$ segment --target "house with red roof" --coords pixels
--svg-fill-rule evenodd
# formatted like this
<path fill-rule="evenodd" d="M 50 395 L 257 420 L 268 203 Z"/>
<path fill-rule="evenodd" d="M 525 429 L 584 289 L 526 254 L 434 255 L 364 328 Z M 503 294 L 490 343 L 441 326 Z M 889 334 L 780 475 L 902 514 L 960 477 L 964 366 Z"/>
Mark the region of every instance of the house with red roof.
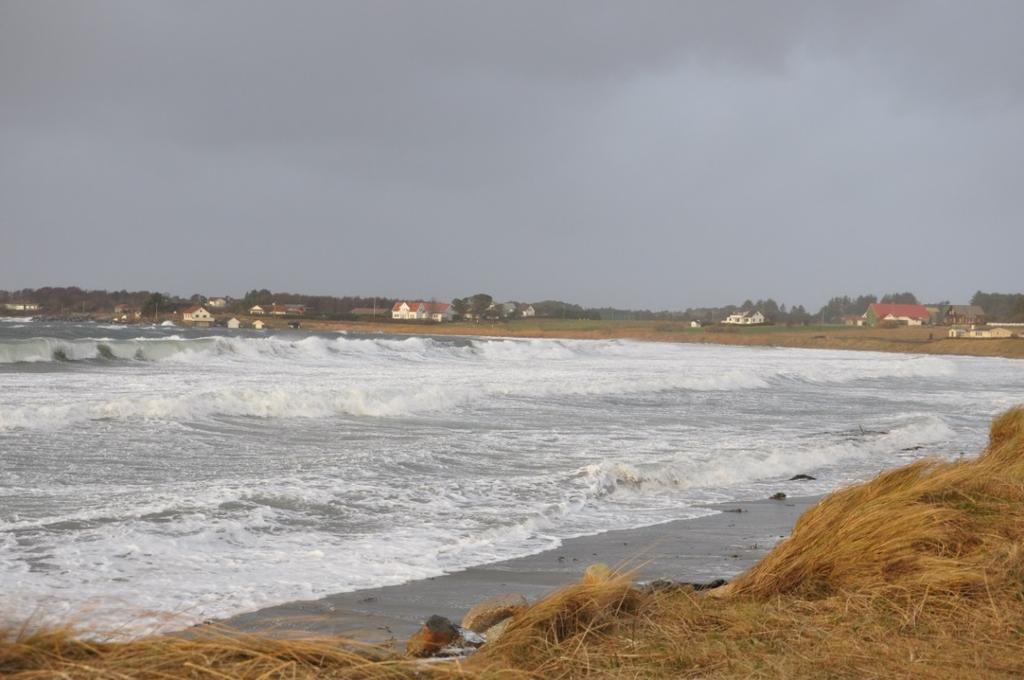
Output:
<path fill-rule="evenodd" d="M 914 326 L 919 326 L 930 322 L 931 315 L 925 306 L 917 304 L 894 304 L 872 303 L 868 308 L 863 317 L 867 325 L 874 327 L 884 322 L 888 322 Z"/>
<path fill-rule="evenodd" d="M 453 311 L 449 303 L 444 303 L 417 301 L 398 301 L 392 307 L 392 318 L 398 320 L 430 320 L 438 322 L 449 321 L 453 318 Z"/>

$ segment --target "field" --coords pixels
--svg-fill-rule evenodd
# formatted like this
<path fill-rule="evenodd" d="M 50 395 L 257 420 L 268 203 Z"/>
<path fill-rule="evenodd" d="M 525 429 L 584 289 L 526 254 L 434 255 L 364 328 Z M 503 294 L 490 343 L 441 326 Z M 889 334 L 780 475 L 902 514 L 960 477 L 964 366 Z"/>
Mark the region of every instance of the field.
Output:
<path fill-rule="evenodd" d="M 506 322 L 409 323 L 405 322 L 336 322 L 303 320 L 302 327 L 311 330 L 338 330 L 408 334 L 469 335 L 505 337 L 598 339 L 630 339 L 651 341 L 852 350 L 1024 358 L 1024 338 L 996 339 L 948 339 L 946 327 L 903 327 L 890 329 L 831 325 L 798 327 L 771 326 L 749 327 L 710 326 L 696 329 L 683 322 L 661 321 L 609 321 L 542 319 L 525 319 Z"/>

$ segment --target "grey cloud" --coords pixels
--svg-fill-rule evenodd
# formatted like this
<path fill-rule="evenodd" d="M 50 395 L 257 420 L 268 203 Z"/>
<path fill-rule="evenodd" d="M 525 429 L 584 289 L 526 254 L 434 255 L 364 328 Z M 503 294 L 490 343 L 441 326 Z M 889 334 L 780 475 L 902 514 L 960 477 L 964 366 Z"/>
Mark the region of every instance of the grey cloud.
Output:
<path fill-rule="evenodd" d="M 1024 247 L 1020 197 L 1024 55 L 1014 30 L 1024 18 L 1020 3 L 858 2 L 568 3 L 388 2 L 36 2 L 0 3 L 0 228 L 15 246 L 0 253 L 0 287 L 55 284 L 239 293 L 254 286 L 317 292 L 449 296 L 481 290 L 522 299 L 557 297 L 592 303 L 675 308 L 763 295 L 814 305 L 832 293 L 912 288 L 924 297 L 961 299 L 977 288 L 1019 288 L 1011 253 Z M 948 251 L 988 266 L 945 267 Z"/>

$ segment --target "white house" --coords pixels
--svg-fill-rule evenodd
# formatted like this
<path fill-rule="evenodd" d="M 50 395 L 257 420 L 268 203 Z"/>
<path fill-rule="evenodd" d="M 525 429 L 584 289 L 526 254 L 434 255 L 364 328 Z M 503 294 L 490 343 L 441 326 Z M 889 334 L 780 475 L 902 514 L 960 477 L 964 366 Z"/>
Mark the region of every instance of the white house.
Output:
<path fill-rule="evenodd" d="M 130 323 L 141 319 L 142 313 L 141 308 L 126 304 L 119 304 L 114 306 L 114 312 L 113 321 L 119 323 Z"/>
<path fill-rule="evenodd" d="M 249 315 L 257 315 L 257 316 L 266 314 L 266 310 L 261 305 L 255 305 L 249 308 Z"/>
<path fill-rule="evenodd" d="M 200 327 L 207 327 L 213 324 L 213 317 L 203 306 L 193 306 L 185 309 L 182 313 L 182 321 L 187 324 Z"/>
<path fill-rule="evenodd" d="M 977 338 L 1010 338 L 1015 337 L 1014 332 L 1007 328 L 972 325 L 969 329 L 951 329 L 948 337 Z"/>
<path fill-rule="evenodd" d="M 765 323 L 765 316 L 758 310 L 751 312 L 740 312 L 731 315 L 721 322 L 724 324 L 743 325 L 756 325 Z"/>
<path fill-rule="evenodd" d="M 258 319 L 254 321 L 253 320 L 252 326 L 254 329 L 259 330 L 263 330 L 265 326 L 265 322 L 259 319 Z"/>
<path fill-rule="evenodd" d="M 400 301 L 395 303 L 392 309 L 392 318 L 398 320 L 432 320 L 437 322 L 450 321 L 453 315 L 453 311 L 449 303 L 440 303 L 417 301 Z"/>
<path fill-rule="evenodd" d="M 519 304 L 517 307 L 517 313 L 520 317 L 525 318 L 531 318 L 537 316 L 534 307 L 530 304 Z"/>
<path fill-rule="evenodd" d="M 693 328 L 700 328 L 702 327 L 702 323 L 698 320 L 692 320 L 690 323 L 690 327 Z"/>
<path fill-rule="evenodd" d="M 238 318 L 233 317 L 226 322 L 227 328 L 232 329 L 236 329 L 240 328 L 240 322 Z"/>
<path fill-rule="evenodd" d="M 40 309 L 40 305 L 36 303 L 24 302 L 15 302 L 11 303 L 7 303 L 4 305 L 7 310 L 14 311 L 36 311 Z"/>
<path fill-rule="evenodd" d="M 221 297 L 207 299 L 206 305 L 212 308 L 221 309 L 226 307 L 228 303 L 228 299 Z"/>

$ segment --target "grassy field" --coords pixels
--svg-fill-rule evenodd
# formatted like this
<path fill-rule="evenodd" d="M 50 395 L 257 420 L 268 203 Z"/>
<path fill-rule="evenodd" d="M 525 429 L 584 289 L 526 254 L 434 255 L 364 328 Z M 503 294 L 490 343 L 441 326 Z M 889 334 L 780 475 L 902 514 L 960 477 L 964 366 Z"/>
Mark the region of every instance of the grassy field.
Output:
<path fill-rule="evenodd" d="M 550 595 L 514 618 L 502 636 L 462 661 L 420 661 L 339 639 L 287 640 L 220 634 L 191 639 L 160 635 L 123 643 L 85 640 L 66 630 L 0 632 L 0 676 L 20 680 L 43 678 L 533 678 L 548 680 L 564 678 L 1016 678 L 1024 676 L 1024 408 L 1016 407 L 993 422 L 988 446 L 980 457 L 949 463 L 923 461 L 882 474 L 874 480 L 832 493 L 805 513 L 791 534 L 756 566 L 729 585 L 699 593 L 688 587 L 654 591 L 636 587 L 628 576 L 593 566 L 582 581 Z"/>
<path fill-rule="evenodd" d="M 482 323 L 462 322 L 434 324 L 391 322 L 347 322 L 303 321 L 303 328 L 314 330 L 339 330 L 409 334 L 445 334 L 514 337 L 598 339 L 631 339 L 653 341 L 854 350 L 1024 358 L 1024 338 L 996 339 L 948 339 L 946 327 L 903 327 L 890 329 L 844 326 L 812 326 L 802 327 L 764 326 L 747 328 L 716 326 L 694 329 L 684 322 L 658 321 L 608 321 L 541 319 L 525 319 L 498 323 Z"/>

